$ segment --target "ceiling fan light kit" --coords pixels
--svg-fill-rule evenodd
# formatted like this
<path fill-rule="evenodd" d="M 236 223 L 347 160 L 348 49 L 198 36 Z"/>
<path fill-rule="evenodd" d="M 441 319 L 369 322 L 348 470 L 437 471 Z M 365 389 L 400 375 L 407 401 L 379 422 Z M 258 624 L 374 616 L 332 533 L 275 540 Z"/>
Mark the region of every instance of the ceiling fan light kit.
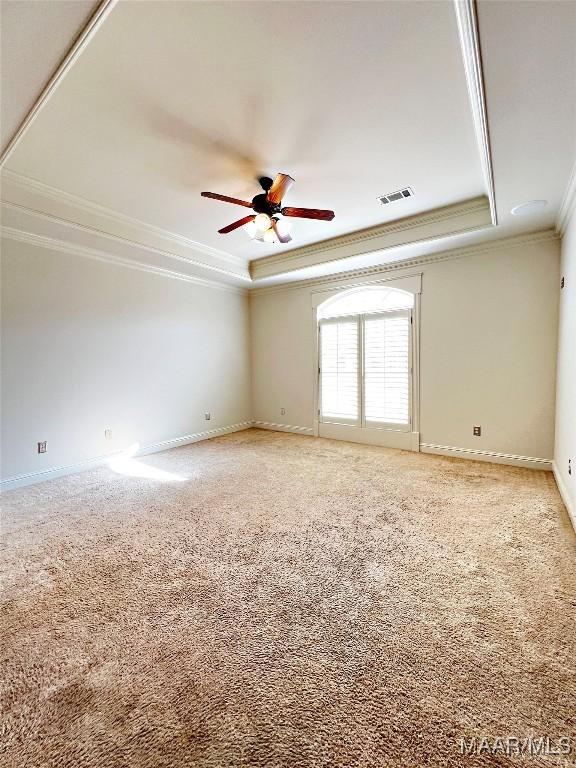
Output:
<path fill-rule="evenodd" d="M 278 173 L 274 180 L 268 177 L 260 177 L 259 182 L 264 192 L 258 194 L 249 202 L 212 192 L 201 192 L 202 196 L 250 208 L 254 211 L 254 215 L 248 215 L 219 230 L 219 234 L 226 234 L 240 227 L 253 239 L 263 242 L 270 243 L 280 242 L 284 244 L 290 242 L 292 238 L 289 233 L 291 225 L 283 217 L 305 218 L 330 221 L 336 216 L 332 210 L 288 207 L 282 207 L 282 199 L 294 182 L 293 178 L 287 174 Z"/>

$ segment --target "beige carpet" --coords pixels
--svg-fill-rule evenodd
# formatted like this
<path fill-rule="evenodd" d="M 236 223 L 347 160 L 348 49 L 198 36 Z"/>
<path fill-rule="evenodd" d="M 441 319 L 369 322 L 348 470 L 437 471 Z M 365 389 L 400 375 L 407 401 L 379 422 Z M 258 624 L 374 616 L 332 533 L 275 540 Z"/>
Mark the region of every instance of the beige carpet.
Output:
<path fill-rule="evenodd" d="M 4 495 L 2 654 L 4 701 L 1 765 L 5 767 L 155 768 L 253 766 L 297 768 L 303 766 L 380 768 L 385 766 L 572 765 L 576 757 L 576 541 L 550 473 L 253 430 L 144 458 L 127 467 L 154 467 L 170 474 L 163 480 L 123 476 L 107 468 L 60 479 Z M 572 758 L 461 756 L 458 738 L 511 736 L 572 736 Z"/>

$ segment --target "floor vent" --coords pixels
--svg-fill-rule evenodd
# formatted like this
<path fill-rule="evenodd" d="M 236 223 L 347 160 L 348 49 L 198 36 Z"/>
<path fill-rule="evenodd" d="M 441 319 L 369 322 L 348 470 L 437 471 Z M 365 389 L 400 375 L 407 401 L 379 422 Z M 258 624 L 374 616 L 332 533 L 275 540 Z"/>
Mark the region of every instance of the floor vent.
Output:
<path fill-rule="evenodd" d="M 411 197 L 415 194 L 412 189 L 408 187 L 401 190 L 396 191 L 379 197 L 378 200 L 383 204 L 387 204 L 401 200 L 405 198 Z"/>

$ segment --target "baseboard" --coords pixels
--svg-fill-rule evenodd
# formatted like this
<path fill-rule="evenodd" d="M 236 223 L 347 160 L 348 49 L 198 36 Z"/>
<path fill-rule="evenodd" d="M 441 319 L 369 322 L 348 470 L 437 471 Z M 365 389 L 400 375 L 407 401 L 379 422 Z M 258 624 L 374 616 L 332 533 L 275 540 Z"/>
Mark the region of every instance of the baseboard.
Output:
<path fill-rule="evenodd" d="M 576 531 L 576 512 L 559 473 L 552 460 L 493 452 L 424 443 L 419 443 L 422 452 L 518 466 L 553 471 L 561 496 Z M 255 427 L 257 428 L 313 436 L 313 428 L 262 421 L 248 421 L 179 437 L 140 447 L 134 456 L 143 456 L 159 452 Z M 96 468 L 103 465 L 123 452 L 115 452 L 76 463 L 25 474 L 0 480 L 0 491 L 7 491 L 68 475 Z"/>
<path fill-rule="evenodd" d="M 487 451 L 426 443 L 420 443 L 420 452 L 457 457 L 467 459 L 510 465 L 528 468 L 552 471 L 552 460 L 547 459 Z"/>
<path fill-rule="evenodd" d="M 25 474 L 4 479 L 0 481 L 0 491 L 7 491 L 68 475 L 93 469 L 103 465 L 115 457 L 122 455 L 123 452 L 115 452 L 72 464 Z M 228 434 L 252 428 L 254 422 L 248 421 L 240 423 L 179 437 L 141 447 L 132 455 L 143 456 L 159 452 Z"/>
<path fill-rule="evenodd" d="M 252 424 L 256 428 L 300 434 L 309 435 L 313 435 L 314 433 L 313 428 L 276 423 L 264 421 L 253 421 Z"/>
<path fill-rule="evenodd" d="M 247 421 L 227 426 L 216 428 L 189 435 L 160 442 L 140 448 L 135 455 L 142 456 L 201 441 L 215 437 L 224 435 L 252 428 L 253 421 Z"/>
<path fill-rule="evenodd" d="M 553 465 L 553 473 L 560 495 L 565 506 L 575 532 L 576 532 L 576 504 L 570 497 L 563 479 L 558 469 L 556 462 L 554 460 Z"/>

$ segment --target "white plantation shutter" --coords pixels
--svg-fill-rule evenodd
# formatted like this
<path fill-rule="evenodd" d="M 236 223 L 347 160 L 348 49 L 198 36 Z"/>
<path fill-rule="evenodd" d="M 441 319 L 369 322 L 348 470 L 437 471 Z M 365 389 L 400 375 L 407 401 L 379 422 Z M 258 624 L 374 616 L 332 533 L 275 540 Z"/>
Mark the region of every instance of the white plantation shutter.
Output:
<path fill-rule="evenodd" d="M 320 321 L 320 408 L 322 421 L 350 424 L 358 424 L 360 415 L 359 400 L 359 320 L 355 317 L 343 319 Z"/>
<path fill-rule="evenodd" d="M 364 421 L 367 426 L 400 425 L 409 425 L 410 421 L 410 311 L 396 311 L 377 315 L 366 315 L 364 321 Z"/>

